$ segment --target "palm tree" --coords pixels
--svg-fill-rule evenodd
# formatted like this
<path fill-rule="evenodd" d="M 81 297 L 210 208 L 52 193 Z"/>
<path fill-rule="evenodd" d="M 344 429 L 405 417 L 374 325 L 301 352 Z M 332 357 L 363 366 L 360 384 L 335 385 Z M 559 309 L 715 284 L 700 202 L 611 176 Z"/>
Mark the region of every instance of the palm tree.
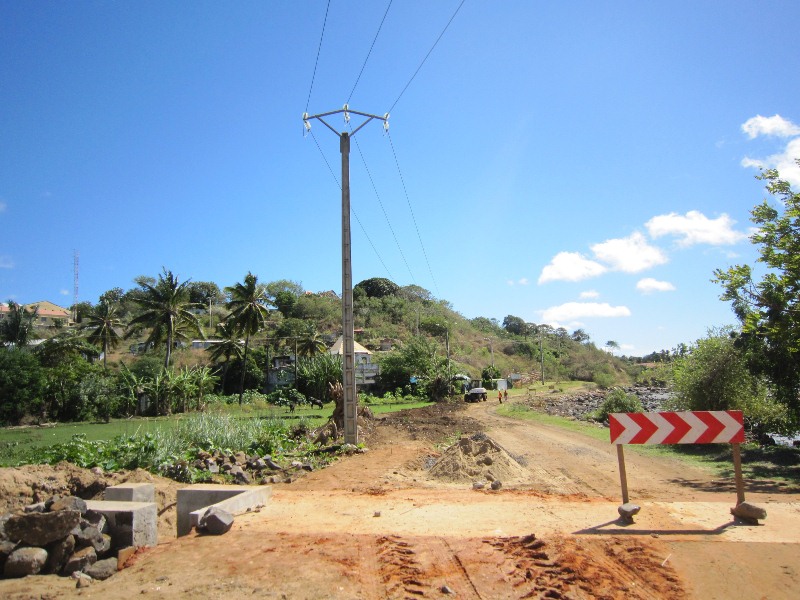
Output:
<path fill-rule="evenodd" d="M 188 281 L 180 282 L 172 272 L 165 269 L 154 285 L 141 280 L 142 294 L 134 300 L 144 311 L 130 321 L 126 338 L 131 336 L 143 328 L 150 330 L 147 342 L 157 346 L 166 342 L 165 370 L 169 367 L 173 344 L 179 339 L 188 339 L 187 333 L 194 332 L 204 337 L 199 321 L 189 309 L 193 306 L 189 299 Z"/>
<path fill-rule="evenodd" d="M 243 399 L 244 384 L 247 368 L 247 360 L 250 337 L 256 334 L 264 327 L 268 311 L 267 307 L 268 299 L 263 285 L 258 284 L 256 276 L 249 272 L 244 279 L 243 283 L 238 283 L 224 289 L 230 296 L 230 300 L 227 304 L 227 308 L 231 311 L 230 318 L 236 330 L 245 336 L 242 372 L 240 382 L 239 403 L 241 406 Z"/>
<path fill-rule="evenodd" d="M 243 354 L 243 349 L 239 335 L 234 323 L 230 318 L 217 325 L 217 332 L 221 339 L 218 343 L 211 345 L 207 350 L 210 354 L 211 359 L 217 364 L 223 359 L 221 386 L 224 394 L 227 375 L 230 364 L 231 358 L 241 359 Z"/>
<path fill-rule="evenodd" d="M 105 371 L 107 368 L 107 357 L 109 350 L 117 347 L 121 339 L 115 328 L 120 326 L 121 322 L 117 317 L 117 305 L 104 302 L 102 302 L 93 308 L 91 313 L 85 316 L 80 328 L 90 330 L 86 340 L 90 343 L 103 348 L 103 365 Z"/>
<path fill-rule="evenodd" d="M 35 331 L 34 325 L 38 315 L 38 306 L 31 310 L 27 310 L 23 307 L 10 299 L 7 304 L 9 310 L 6 316 L 0 323 L 0 341 L 12 345 L 17 348 L 24 348 L 29 342 L 39 338 Z"/>
<path fill-rule="evenodd" d="M 314 324 L 309 324 L 304 336 L 298 340 L 298 347 L 297 351 L 300 356 L 312 357 L 323 353 L 328 349 L 324 341 L 323 341 Z"/>

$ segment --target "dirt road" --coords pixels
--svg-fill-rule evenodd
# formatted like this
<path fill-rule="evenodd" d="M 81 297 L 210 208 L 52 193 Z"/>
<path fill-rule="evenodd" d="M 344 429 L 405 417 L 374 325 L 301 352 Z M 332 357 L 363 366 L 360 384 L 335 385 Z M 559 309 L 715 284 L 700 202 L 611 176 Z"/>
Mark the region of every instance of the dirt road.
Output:
<path fill-rule="evenodd" d="M 715 481 L 708 472 L 671 460 L 627 454 L 631 499 L 643 507 L 634 524 L 625 527 L 616 520 L 619 491 L 616 454 L 611 445 L 553 427 L 503 418 L 494 413 L 496 405 L 481 403 L 441 413 L 436 409 L 385 418 L 368 434 L 369 453 L 350 457 L 289 485 L 276 485 L 271 502 L 263 510 L 238 517 L 232 531 L 221 537 L 191 535 L 180 539 L 166 539 L 111 579 L 77 591 L 72 581 L 54 577 L 0 582 L 0 596 L 8 598 L 73 597 L 121 598 L 136 595 L 167 597 L 312 599 L 449 598 L 798 598 L 800 592 L 800 495 L 782 494 L 766 485 L 763 493 L 748 492 L 748 500 L 766 506 L 769 516 L 761 527 L 735 525 L 728 512 L 736 496 L 729 481 Z M 453 469 L 437 477 L 430 465 L 453 454 L 433 442 L 455 432 L 470 434 L 482 431 L 526 467 L 511 474 L 498 491 L 472 489 L 472 479 L 458 480 Z M 500 453 L 481 468 L 500 472 Z"/>

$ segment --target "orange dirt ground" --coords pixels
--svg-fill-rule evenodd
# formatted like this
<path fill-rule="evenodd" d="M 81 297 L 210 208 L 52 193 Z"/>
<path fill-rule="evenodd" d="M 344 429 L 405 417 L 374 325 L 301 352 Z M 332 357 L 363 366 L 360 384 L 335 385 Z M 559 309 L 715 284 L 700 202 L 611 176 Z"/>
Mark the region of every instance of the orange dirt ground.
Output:
<path fill-rule="evenodd" d="M 369 452 L 348 457 L 289 484 L 275 485 L 272 499 L 263 509 L 238 516 L 231 532 L 218 537 L 196 535 L 174 538 L 174 483 L 139 472 L 108 477 L 110 483 L 129 477 L 140 480 L 151 477 L 159 491 L 160 546 L 135 555 L 127 568 L 108 580 L 77 590 L 73 580 L 52 576 L 0 581 L 0 597 L 11 599 L 167 597 L 311 599 L 454 598 L 602 598 L 606 599 L 751 598 L 800 598 L 800 493 L 776 482 L 760 481 L 757 490 L 747 488 L 747 500 L 767 508 L 768 518 L 758 527 L 735 523 L 728 512 L 736 500 L 732 482 L 716 480 L 707 471 L 673 460 L 626 453 L 631 501 L 643 507 L 634 524 L 624 525 L 616 520 L 620 494 L 615 447 L 552 426 L 503 418 L 494 413 L 495 403 L 433 407 L 379 418 L 364 434 Z M 51 489 L 80 477 L 75 469 L 62 466 L 60 475 L 38 467 L 0 470 L 0 492 L 7 506 L 24 503 L 26 477 L 51 479 Z M 463 442 L 447 449 L 441 442 L 456 433 L 468 435 L 483 431 L 492 442 Z M 491 478 L 502 481 L 500 490 L 489 490 Z M 472 489 L 476 479 L 487 483 L 483 490 Z"/>

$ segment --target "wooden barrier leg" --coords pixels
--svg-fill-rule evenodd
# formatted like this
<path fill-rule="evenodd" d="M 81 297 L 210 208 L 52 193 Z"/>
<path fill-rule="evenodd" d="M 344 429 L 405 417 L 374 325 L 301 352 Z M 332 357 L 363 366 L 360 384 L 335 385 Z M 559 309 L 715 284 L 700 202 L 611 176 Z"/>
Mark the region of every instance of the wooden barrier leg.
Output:
<path fill-rule="evenodd" d="M 623 444 L 617 444 L 617 449 L 622 495 L 623 504 L 627 504 L 629 500 L 627 481 L 623 448 Z"/>
<path fill-rule="evenodd" d="M 741 462 L 740 445 L 739 443 L 732 443 L 732 449 L 734 468 L 735 481 L 737 497 L 737 506 L 745 501 L 744 483 L 743 479 Z"/>

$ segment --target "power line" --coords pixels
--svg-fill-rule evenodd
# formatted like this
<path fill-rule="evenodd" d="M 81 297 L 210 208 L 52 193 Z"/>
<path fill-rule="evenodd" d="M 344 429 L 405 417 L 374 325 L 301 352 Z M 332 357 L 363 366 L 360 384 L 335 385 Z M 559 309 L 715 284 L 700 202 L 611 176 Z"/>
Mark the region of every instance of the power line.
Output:
<path fill-rule="evenodd" d="M 351 205 L 351 210 L 364 235 L 384 268 L 389 276 L 390 279 L 394 279 L 390 271 L 386 265 L 377 249 L 360 220 L 356 212 Z M 312 131 L 311 133 L 312 137 L 327 167 L 340 191 L 341 191 L 341 185 L 326 157 L 321 147 Z"/>
<path fill-rule="evenodd" d="M 353 94 L 359 82 L 372 51 L 374 46 L 390 8 L 393 0 L 390 0 L 371 45 L 360 71 L 348 98 L 347 103 L 348 105 L 350 103 Z"/>
<path fill-rule="evenodd" d="M 356 138 L 356 147 L 357 147 L 366 171 L 387 223 L 403 260 L 407 268 L 413 282 L 416 284 L 415 278 L 401 247 L 388 215 L 383 204 L 372 176 L 367 164 L 359 143 Z"/>
<path fill-rule="evenodd" d="M 306 109 L 305 112 L 308 112 L 308 107 L 310 103 L 310 99 L 313 88 L 314 81 L 321 49 L 321 45 L 323 40 L 327 19 L 329 9 L 330 5 L 330 0 L 328 0 L 326 10 L 319 42 L 318 49 L 316 57 L 309 91 L 307 99 Z"/>
<path fill-rule="evenodd" d="M 388 112 L 391 113 L 392 111 L 423 66 L 429 57 L 460 10 L 466 0 L 462 0 L 438 37 L 408 82 L 403 89 L 398 97 L 392 105 Z"/>
<path fill-rule="evenodd" d="M 387 130 L 387 135 L 390 144 L 402 185 L 403 189 L 412 218 L 418 238 L 428 269 L 430 275 L 436 289 L 437 296 L 441 297 L 437 282 L 434 276 L 422 238 L 419 229 L 406 187 L 404 179 L 393 143 L 391 136 Z"/>

